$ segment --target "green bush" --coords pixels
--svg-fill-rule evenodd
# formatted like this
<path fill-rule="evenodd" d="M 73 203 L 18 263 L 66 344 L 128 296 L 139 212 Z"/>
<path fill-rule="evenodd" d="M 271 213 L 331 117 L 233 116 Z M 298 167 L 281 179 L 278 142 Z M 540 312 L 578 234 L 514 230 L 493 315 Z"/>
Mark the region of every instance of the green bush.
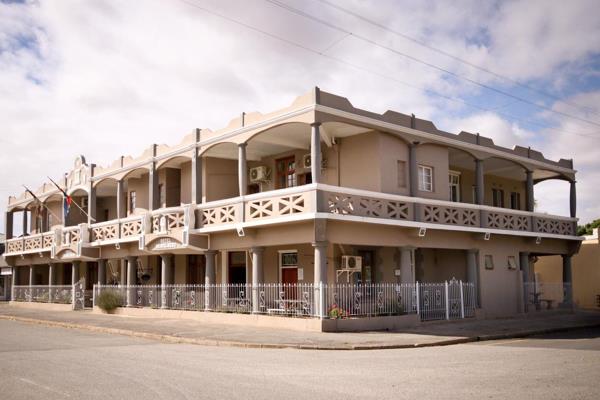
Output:
<path fill-rule="evenodd" d="M 108 313 L 113 311 L 122 304 L 122 298 L 119 292 L 112 290 L 104 290 L 97 296 L 96 302 L 99 308 Z"/>

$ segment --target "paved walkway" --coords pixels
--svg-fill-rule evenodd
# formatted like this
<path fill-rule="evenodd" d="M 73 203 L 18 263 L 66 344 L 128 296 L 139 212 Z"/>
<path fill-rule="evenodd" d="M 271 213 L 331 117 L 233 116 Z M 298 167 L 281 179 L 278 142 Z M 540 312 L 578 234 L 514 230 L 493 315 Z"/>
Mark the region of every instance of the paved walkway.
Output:
<path fill-rule="evenodd" d="M 355 350 L 364 349 L 407 348 L 445 345 L 495 339 L 517 337 L 596 326 L 600 326 L 600 312 L 582 312 L 566 314 L 518 318 L 487 320 L 466 319 L 461 321 L 424 323 L 417 327 L 394 332 L 326 333 L 306 332 L 226 325 L 209 324 L 191 320 L 173 319 L 160 319 L 98 314 L 87 311 L 49 311 L 41 309 L 27 309 L 15 307 L 4 303 L 0 305 L 0 319 L 9 319 L 54 326 L 141 337 L 171 342 L 199 344 L 204 345 L 274 348 L 323 349 Z"/>

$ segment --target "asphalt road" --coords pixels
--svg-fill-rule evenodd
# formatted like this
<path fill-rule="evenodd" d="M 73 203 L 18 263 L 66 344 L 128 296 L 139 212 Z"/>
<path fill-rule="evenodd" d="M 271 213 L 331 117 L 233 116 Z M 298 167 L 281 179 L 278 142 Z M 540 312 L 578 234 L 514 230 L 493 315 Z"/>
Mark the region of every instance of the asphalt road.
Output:
<path fill-rule="evenodd" d="M 169 344 L 127 337 L 0 320 L 0 399 L 128 399 L 262 399 L 266 398 L 291 399 L 439 399 L 600 399 L 600 329 L 588 330 L 530 338 L 417 349 L 355 351 L 268 350 Z"/>

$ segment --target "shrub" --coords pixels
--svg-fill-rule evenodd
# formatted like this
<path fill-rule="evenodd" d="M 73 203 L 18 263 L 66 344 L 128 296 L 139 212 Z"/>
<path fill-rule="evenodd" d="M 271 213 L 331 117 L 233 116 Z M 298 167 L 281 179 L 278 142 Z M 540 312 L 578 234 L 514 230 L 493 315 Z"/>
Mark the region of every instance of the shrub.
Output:
<path fill-rule="evenodd" d="M 97 296 L 96 302 L 99 308 L 108 313 L 114 311 L 117 307 L 121 306 L 122 300 L 121 294 L 116 291 L 112 290 L 104 290 Z"/>

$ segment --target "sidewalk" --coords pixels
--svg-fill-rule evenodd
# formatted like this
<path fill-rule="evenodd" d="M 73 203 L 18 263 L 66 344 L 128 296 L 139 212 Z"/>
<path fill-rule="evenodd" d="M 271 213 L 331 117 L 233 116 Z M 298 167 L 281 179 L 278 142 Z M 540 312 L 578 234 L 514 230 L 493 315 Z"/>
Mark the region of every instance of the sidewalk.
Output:
<path fill-rule="evenodd" d="M 73 328 L 113 334 L 119 334 L 177 343 L 187 343 L 204 345 L 267 348 L 283 348 L 341 350 L 404 348 L 447 345 L 477 341 L 517 337 L 596 326 L 600 326 L 600 312 L 585 312 L 528 318 L 517 318 L 490 320 L 477 320 L 471 319 L 449 322 L 422 323 L 419 327 L 407 329 L 400 332 L 322 333 L 267 329 L 201 323 L 193 320 L 173 319 L 159 319 L 96 314 L 86 311 L 50 311 L 12 307 L 4 303 L 0 305 L 0 319 L 6 319 L 66 328 Z"/>

